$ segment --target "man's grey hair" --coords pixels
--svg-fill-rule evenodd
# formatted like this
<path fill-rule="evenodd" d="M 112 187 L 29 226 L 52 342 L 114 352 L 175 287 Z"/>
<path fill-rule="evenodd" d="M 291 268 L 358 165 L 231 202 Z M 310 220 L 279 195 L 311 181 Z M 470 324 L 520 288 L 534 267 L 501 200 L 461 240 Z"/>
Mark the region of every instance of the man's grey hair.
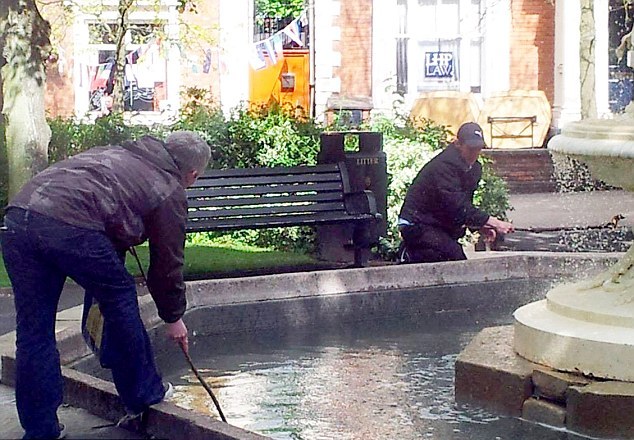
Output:
<path fill-rule="evenodd" d="M 177 131 L 170 134 L 165 140 L 165 146 L 183 175 L 191 171 L 196 170 L 201 174 L 208 165 L 211 155 L 211 150 L 206 141 L 202 139 L 200 135 L 192 131 Z"/>

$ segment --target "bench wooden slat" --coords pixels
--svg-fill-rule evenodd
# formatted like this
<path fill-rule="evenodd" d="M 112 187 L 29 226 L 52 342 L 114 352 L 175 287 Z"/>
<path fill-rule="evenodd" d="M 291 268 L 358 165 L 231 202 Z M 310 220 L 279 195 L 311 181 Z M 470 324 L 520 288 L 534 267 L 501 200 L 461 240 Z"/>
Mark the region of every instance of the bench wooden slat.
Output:
<path fill-rule="evenodd" d="M 189 218 L 208 218 L 229 217 L 238 218 L 244 216 L 263 216 L 284 213 L 318 213 L 326 211 L 340 211 L 346 214 L 344 202 L 337 203 L 327 203 L 299 204 L 276 206 L 267 206 L 259 205 L 241 208 L 200 209 L 188 212 Z"/>
<path fill-rule="evenodd" d="M 228 197 L 189 199 L 188 204 L 189 208 L 210 207 L 235 206 L 251 205 L 258 203 L 264 204 L 271 203 L 294 203 L 339 201 L 343 201 L 343 195 L 341 192 L 330 191 L 326 192 L 316 193 L 294 194 L 292 195 L 284 194 L 277 194 L 251 197 L 249 196 L 228 198 Z"/>
<path fill-rule="evenodd" d="M 231 218 L 211 219 L 195 221 L 189 221 L 186 228 L 190 231 L 227 230 L 250 229 L 257 229 L 273 227 L 300 226 L 302 225 L 309 226 L 324 224 L 346 223 L 352 220 L 373 220 L 375 217 L 368 215 L 350 215 L 345 213 L 327 212 L 317 216 L 310 214 L 286 215 L 274 216 Z"/>
<path fill-rule="evenodd" d="M 340 172 L 339 164 L 319 164 L 321 165 L 309 166 L 285 167 L 277 167 L 243 168 L 221 169 L 214 169 L 206 170 L 204 174 L 198 180 L 203 181 L 207 178 L 238 177 L 242 176 L 251 177 L 267 176 L 286 175 L 300 174 L 301 175 Z M 198 182 L 193 185 L 193 187 L 198 186 Z"/>
<path fill-rule="evenodd" d="M 203 197 L 220 197 L 229 196 L 252 195 L 261 195 L 287 193 L 295 194 L 296 193 L 311 193 L 329 191 L 342 191 L 342 186 L 341 182 L 326 182 L 328 183 L 310 184 L 270 185 L 253 186 L 255 187 L 220 188 L 197 190 L 187 190 L 187 199 L 195 199 Z"/>
<path fill-rule="evenodd" d="M 268 176 L 252 177 L 248 176 L 234 177 L 225 177 L 213 179 L 209 178 L 202 178 L 196 188 L 205 187 L 203 188 L 252 186 L 263 185 L 274 185 L 298 183 L 308 184 L 313 182 L 317 183 L 324 182 L 340 182 L 341 178 L 339 173 L 325 173 L 321 174 L 312 174 L 308 175 L 304 174 L 280 175 L 272 177 Z"/>

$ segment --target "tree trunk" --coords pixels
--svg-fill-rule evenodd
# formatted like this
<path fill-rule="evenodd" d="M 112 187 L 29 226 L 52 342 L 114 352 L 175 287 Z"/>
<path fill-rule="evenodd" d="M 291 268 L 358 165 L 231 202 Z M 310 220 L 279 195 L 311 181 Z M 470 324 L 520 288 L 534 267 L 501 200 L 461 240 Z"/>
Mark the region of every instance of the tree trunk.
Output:
<path fill-rule="evenodd" d="M 595 90 L 595 32 L 594 9 L 594 0 L 581 0 L 580 42 L 580 81 L 581 115 L 582 119 L 589 118 L 597 118 L 597 112 Z"/>
<path fill-rule="evenodd" d="M 8 168 L 9 198 L 13 195 L 33 176 L 48 166 L 48 148 L 51 132 L 45 117 L 45 62 L 50 44 L 50 24 L 40 15 L 34 0 L 2 0 L 2 6 L 0 10 L 0 35 L 2 35 L 2 55 L 6 62 L 1 71 L 3 94 L 2 112 L 5 122 L 5 128 Z"/>
<path fill-rule="evenodd" d="M 118 25 L 115 37 L 116 51 L 115 55 L 116 59 L 113 67 L 114 71 L 113 98 L 113 112 L 118 113 L 123 112 L 124 108 L 124 83 L 123 79 L 124 75 L 126 50 L 125 45 L 125 35 L 129 26 L 129 11 L 133 4 L 133 0 L 119 0 L 118 9 L 119 16 L 118 19 Z"/>

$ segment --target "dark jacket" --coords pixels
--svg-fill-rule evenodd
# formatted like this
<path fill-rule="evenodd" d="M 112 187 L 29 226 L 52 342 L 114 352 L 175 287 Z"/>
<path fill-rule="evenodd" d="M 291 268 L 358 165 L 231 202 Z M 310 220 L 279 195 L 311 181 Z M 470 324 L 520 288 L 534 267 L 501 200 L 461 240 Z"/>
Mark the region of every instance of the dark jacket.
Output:
<path fill-rule="evenodd" d="M 473 206 L 472 201 L 474 192 L 479 182 L 482 172 L 481 165 L 477 162 L 470 167 L 452 143 L 446 149 L 426 164 L 420 171 L 412 183 L 408 190 L 399 216 L 413 224 L 436 226 L 444 230 L 455 239 L 462 237 L 465 232 L 465 227 L 479 228 L 485 224 L 488 219 L 489 215 Z"/>
<path fill-rule="evenodd" d="M 11 201 L 8 207 L 18 207 L 37 212 L 78 227 L 105 232 L 119 251 L 149 240 L 150 264 L 148 275 L 148 287 L 157 306 L 159 315 L 165 322 L 176 322 L 186 310 L 185 285 L 182 272 L 184 257 L 185 227 L 187 218 L 187 202 L 180 171 L 160 140 L 147 136 L 135 142 L 129 141 L 119 146 L 96 147 L 51 166 L 30 180 Z"/>

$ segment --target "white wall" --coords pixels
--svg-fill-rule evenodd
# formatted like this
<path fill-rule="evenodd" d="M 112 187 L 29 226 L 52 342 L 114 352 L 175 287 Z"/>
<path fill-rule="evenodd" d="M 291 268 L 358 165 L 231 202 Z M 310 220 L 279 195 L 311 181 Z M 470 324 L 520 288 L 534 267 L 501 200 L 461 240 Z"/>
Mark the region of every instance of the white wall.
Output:
<path fill-rule="evenodd" d="M 595 61 L 596 101 L 598 117 L 607 117 L 611 115 L 609 108 L 609 59 L 608 55 L 609 41 L 609 0 L 594 0 L 595 30 Z"/>
<path fill-rule="evenodd" d="M 314 37 L 315 45 L 315 115 L 318 120 L 323 120 L 327 105 L 328 98 L 334 93 L 340 93 L 341 89 L 341 84 L 340 79 L 334 77 L 334 69 L 341 66 L 341 54 L 333 50 L 334 42 L 341 40 L 341 31 L 340 27 L 334 25 L 334 19 L 340 15 L 341 5 L 340 0 L 315 0 L 315 33 Z"/>
<path fill-rule="evenodd" d="M 372 61 L 372 88 L 374 112 L 391 112 L 394 99 L 393 93 L 396 89 L 396 50 L 398 27 L 398 13 L 396 0 L 374 0 L 373 5 Z"/>
<path fill-rule="evenodd" d="M 223 110 L 226 113 L 241 103 L 248 100 L 249 88 L 249 61 L 248 56 L 252 42 L 253 28 L 252 24 L 253 10 L 253 0 L 220 0 L 219 14 L 220 18 L 220 37 L 219 46 L 223 50 L 222 56 L 226 69 L 220 74 L 220 98 Z"/>
<path fill-rule="evenodd" d="M 483 67 L 482 95 L 485 97 L 490 95 L 494 92 L 510 90 L 510 34 L 512 22 L 511 5 L 511 0 L 483 0 L 484 6 L 483 10 L 484 14 L 483 21 L 483 55 L 484 60 Z"/>
<path fill-rule="evenodd" d="M 576 0 L 556 1 L 555 20 L 555 65 L 553 119 L 553 125 L 560 128 L 568 122 L 580 120 L 580 73 L 579 52 L 580 34 L 579 30 L 580 22 L 580 1 Z"/>
<path fill-rule="evenodd" d="M 511 17 L 511 0 L 482 0 L 482 9 L 481 27 L 483 63 L 480 70 L 482 95 L 486 96 L 496 91 L 508 90 L 510 79 L 510 39 Z M 374 109 L 378 112 L 390 112 L 395 99 L 396 79 L 396 41 L 398 30 L 397 0 L 374 0 L 373 9 L 373 51 L 372 82 Z M 470 92 L 471 83 L 469 61 L 472 57 L 470 50 L 470 37 L 476 34 L 476 30 L 467 30 L 460 47 L 460 76 L 458 90 Z M 416 83 L 416 71 L 410 71 L 408 76 L 409 90 L 405 97 L 405 108 L 409 109 L 419 94 Z M 413 47 L 416 43 L 412 38 L 409 42 L 409 52 L 408 61 L 412 66 Z M 460 9 L 464 11 L 470 7 L 471 0 L 460 0 Z M 408 25 L 410 34 L 415 23 L 410 21 Z"/>

